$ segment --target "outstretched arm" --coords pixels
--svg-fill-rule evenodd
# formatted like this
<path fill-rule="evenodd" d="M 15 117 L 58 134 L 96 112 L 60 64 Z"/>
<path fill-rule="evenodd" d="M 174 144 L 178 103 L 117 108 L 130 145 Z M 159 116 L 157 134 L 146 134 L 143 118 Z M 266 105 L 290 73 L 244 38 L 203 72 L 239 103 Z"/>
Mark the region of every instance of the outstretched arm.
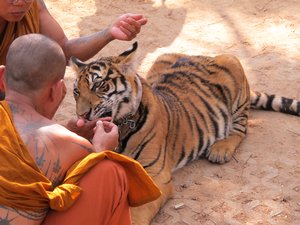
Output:
<path fill-rule="evenodd" d="M 71 56 L 75 56 L 81 60 L 84 61 L 92 57 L 102 49 L 106 45 L 111 41 L 115 39 L 121 40 L 125 40 L 129 41 L 136 37 L 136 35 L 140 32 L 141 26 L 147 23 L 147 19 L 141 15 L 137 14 L 126 14 L 119 17 L 116 21 L 106 28 L 101 31 L 94 33 L 90 35 L 72 39 L 69 40 L 66 36 L 63 30 L 56 20 L 52 17 L 47 8 L 43 0 L 39 0 L 40 14 L 40 27 L 41 33 L 57 41 L 64 51 L 64 52 L 68 60 Z"/>

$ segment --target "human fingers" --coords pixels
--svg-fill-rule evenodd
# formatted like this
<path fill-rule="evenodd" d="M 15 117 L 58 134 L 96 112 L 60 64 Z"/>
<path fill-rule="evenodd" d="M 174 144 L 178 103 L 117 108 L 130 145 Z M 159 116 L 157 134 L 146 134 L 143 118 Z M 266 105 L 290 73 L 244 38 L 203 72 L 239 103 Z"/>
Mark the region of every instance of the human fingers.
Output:
<path fill-rule="evenodd" d="M 105 133 L 102 121 L 97 121 L 96 125 L 94 129 L 94 134 L 92 139 L 92 143 L 94 147 L 97 152 L 106 148 L 106 144 L 105 142 L 107 141 L 106 132 Z"/>
<path fill-rule="evenodd" d="M 111 123 L 107 121 L 103 121 L 103 126 L 106 133 L 109 133 L 111 131 L 112 127 Z"/>
<path fill-rule="evenodd" d="M 120 25 L 122 25 L 119 27 L 125 29 L 125 33 L 128 35 L 131 35 L 132 33 L 136 33 L 136 27 L 128 22 L 129 20 L 130 19 L 126 19 L 126 21 L 120 21 Z M 135 23 L 137 23 L 136 21 Z"/>
<path fill-rule="evenodd" d="M 143 25 L 147 23 L 147 19 L 142 16 L 143 15 L 133 14 L 126 14 L 122 16 L 121 16 L 118 24 L 124 26 L 124 27 L 132 32 L 138 31 L 137 32 L 137 34 L 140 30 L 141 25 Z"/>
<path fill-rule="evenodd" d="M 85 126 L 91 128 L 89 129 L 95 128 L 98 121 L 109 121 L 107 122 L 111 121 L 112 118 L 110 117 L 105 117 L 101 118 L 97 118 L 90 121 L 88 121 L 82 118 L 79 118 L 77 122 L 77 126 L 79 127 L 79 126 L 83 127 L 85 124 Z"/>
<path fill-rule="evenodd" d="M 98 121 L 95 129 L 96 131 L 92 140 L 93 145 L 96 151 L 100 151 L 105 149 L 109 149 L 112 150 L 118 146 L 118 129 L 116 125 L 112 123 L 106 121 L 102 122 L 103 121 Z M 107 132 L 104 130 L 108 128 L 107 127 L 111 130 L 108 132 Z"/>
<path fill-rule="evenodd" d="M 85 120 L 82 118 L 78 118 L 76 124 L 77 127 L 80 128 L 84 126 L 85 124 Z"/>
<path fill-rule="evenodd" d="M 104 129 L 103 123 L 100 119 L 99 121 L 97 121 L 94 128 L 93 129 L 94 133 L 99 132 L 99 130 L 103 131 Z"/>
<path fill-rule="evenodd" d="M 143 15 L 139 14 L 127 14 L 127 18 L 129 18 L 133 19 L 139 23 L 140 25 L 144 25 L 148 22 L 147 17 L 146 19 Z"/>
<path fill-rule="evenodd" d="M 110 132 L 113 133 L 117 132 L 118 134 L 118 126 L 113 123 L 105 121 L 103 121 L 104 130 L 108 133 Z"/>
<path fill-rule="evenodd" d="M 103 138 L 103 134 L 104 135 L 108 132 L 106 132 L 102 121 L 97 121 L 96 125 L 93 130 L 94 132 L 94 139 L 95 137 L 102 138 Z"/>
<path fill-rule="evenodd" d="M 111 133 L 115 135 L 117 137 L 119 137 L 119 130 L 117 125 L 113 124 L 112 128 L 111 129 Z"/>
<path fill-rule="evenodd" d="M 104 122 L 109 122 L 113 119 L 110 117 L 105 117 L 101 118 L 98 118 L 88 122 L 95 124 L 93 126 L 91 123 L 91 125 L 94 129 L 95 132 L 97 126 L 97 122 L 100 121 L 103 123 Z"/>
<path fill-rule="evenodd" d="M 120 34 L 121 39 L 124 40 L 130 40 L 134 38 L 136 36 L 134 35 L 128 30 L 122 26 L 120 26 L 119 29 L 121 30 L 122 34 L 122 35 Z"/>
<path fill-rule="evenodd" d="M 137 21 L 140 25 L 144 25 L 149 21 L 145 18 L 143 18 Z"/>
<path fill-rule="evenodd" d="M 129 13 L 125 14 L 119 17 L 117 22 L 114 24 L 118 26 L 120 25 L 120 21 L 125 21 L 129 19 L 133 19 L 135 21 L 139 23 L 139 25 L 144 25 L 148 22 L 147 17 L 146 19 L 143 15 L 139 14 L 136 14 Z"/>
<path fill-rule="evenodd" d="M 125 22 L 130 25 L 130 27 L 134 30 L 132 31 L 139 30 L 141 25 L 140 24 L 138 21 L 130 17 L 129 17 L 127 18 L 126 18 Z"/>
<path fill-rule="evenodd" d="M 130 17 L 136 20 L 139 20 L 145 17 L 141 14 L 128 13 L 124 15 L 126 17 Z"/>
<path fill-rule="evenodd" d="M 112 117 L 101 117 L 103 118 L 99 118 L 96 120 L 106 121 L 110 122 L 112 119 Z"/>
<path fill-rule="evenodd" d="M 106 133 L 105 144 L 105 145 L 107 148 L 108 149 L 115 149 L 118 145 L 119 141 L 118 143 L 119 138 L 118 127 L 114 124 L 110 124 L 111 128 L 110 132 Z"/>
<path fill-rule="evenodd" d="M 146 19 L 143 15 L 137 14 L 132 14 L 128 16 L 130 17 L 128 18 L 131 18 L 138 22 L 140 26 L 141 25 L 144 25 L 148 22 L 147 17 Z"/>
<path fill-rule="evenodd" d="M 103 121 L 99 120 L 96 122 L 96 128 L 99 128 L 104 129 Z"/>

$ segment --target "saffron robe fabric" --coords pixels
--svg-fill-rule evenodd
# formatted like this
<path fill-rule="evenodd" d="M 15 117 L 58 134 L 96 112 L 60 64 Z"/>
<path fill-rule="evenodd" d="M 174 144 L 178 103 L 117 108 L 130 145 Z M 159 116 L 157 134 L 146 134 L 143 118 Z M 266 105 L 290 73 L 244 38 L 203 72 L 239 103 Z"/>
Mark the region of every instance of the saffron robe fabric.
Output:
<path fill-rule="evenodd" d="M 51 181 L 40 171 L 13 124 L 12 115 L 9 106 L 5 100 L 0 102 L 0 195 L 0 205 L 2 205 L 20 210 L 38 210 L 50 208 L 54 210 L 61 211 L 68 209 L 76 200 L 80 194 L 81 190 L 78 186 L 81 177 L 100 161 L 106 158 L 114 161 L 122 165 L 125 170 L 128 179 L 129 187 L 128 201 L 130 206 L 138 206 L 147 203 L 156 199 L 162 194 L 151 178 L 137 161 L 130 158 L 111 151 L 106 151 L 98 153 L 92 153 L 73 165 L 69 170 L 62 184 L 53 188 Z"/>
<path fill-rule="evenodd" d="M 5 65 L 6 61 L 6 57 L 9 47 L 13 41 L 14 40 L 18 37 L 26 34 L 35 33 L 39 33 L 40 29 L 39 12 L 38 6 L 36 1 L 34 0 L 31 7 L 20 21 L 14 22 L 8 22 L 4 32 L 5 32 L 3 38 L 2 42 L 0 44 L 0 65 Z"/>

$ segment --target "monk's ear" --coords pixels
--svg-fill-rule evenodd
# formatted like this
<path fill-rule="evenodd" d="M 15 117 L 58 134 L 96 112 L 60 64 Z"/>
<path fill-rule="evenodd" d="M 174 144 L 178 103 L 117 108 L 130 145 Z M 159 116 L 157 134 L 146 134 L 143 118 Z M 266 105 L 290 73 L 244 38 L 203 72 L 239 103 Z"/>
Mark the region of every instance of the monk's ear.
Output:
<path fill-rule="evenodd" d="M 49 96 L 50 100 L 54 102 L 57 102 L 58 106 L 61 103 L 64 98 L 66 94 L 66 87 L 63 79 L 60 79 L 60 80 L 56 82 L 52 85 L 50 89 Z"/>
<path fill-rule="evenodd" d="M 38 93 L 36 94 L 41 94 L 37 97 L 42 104 L 41 105 L 41 111 L 40 113 L 44 116 L 49 119 L 52 119 L 60 105 L 66 93 L 66 88 L 63 79 L 60 80 L 44 88 Z"/>
<path fill-rule="evenodd" d="M 0 92 L 4 92 L 5 90 L 5 86 L 4 82 L 5 83 L 4 81 L 5 77 L 4 78 L 5 72 L 5 67 L 6 66 L 2 65 L 0 67 Z"/>

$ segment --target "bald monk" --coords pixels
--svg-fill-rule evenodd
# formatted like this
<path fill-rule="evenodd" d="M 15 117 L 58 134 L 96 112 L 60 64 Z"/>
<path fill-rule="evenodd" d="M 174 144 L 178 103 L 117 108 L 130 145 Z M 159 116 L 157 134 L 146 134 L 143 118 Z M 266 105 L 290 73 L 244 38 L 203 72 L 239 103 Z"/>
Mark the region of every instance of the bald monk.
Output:
<path fill-rule="evenodd" d="M 107 121 L 98 121 L 94 131 L 92 143 L 70 131 L 51 120 L 64 97 L 66 92 L 66 88 L 63 80 L 66 66 L 65 55 L 58 44 L 45 36 L 37 34 L 32 34 L 19 37 L 11 45 L 8 52 L 6 66 L 0 66 L 0 75 L 5 76 L 6 94 L 6 99 L 0 102 L 0 116 L 1 120 L 0 133 L 0 224 L 19 225 L 34 225 L 38 224 L 51 225 L 107 225 L 131 225 L 129 206 L 138 206 L 151 201 L 159 197 L 160 193 L 153 181 L 136 161 L 106 150 L 113 150 L 118 144 L 118 130 L 116 125 Z"/>

